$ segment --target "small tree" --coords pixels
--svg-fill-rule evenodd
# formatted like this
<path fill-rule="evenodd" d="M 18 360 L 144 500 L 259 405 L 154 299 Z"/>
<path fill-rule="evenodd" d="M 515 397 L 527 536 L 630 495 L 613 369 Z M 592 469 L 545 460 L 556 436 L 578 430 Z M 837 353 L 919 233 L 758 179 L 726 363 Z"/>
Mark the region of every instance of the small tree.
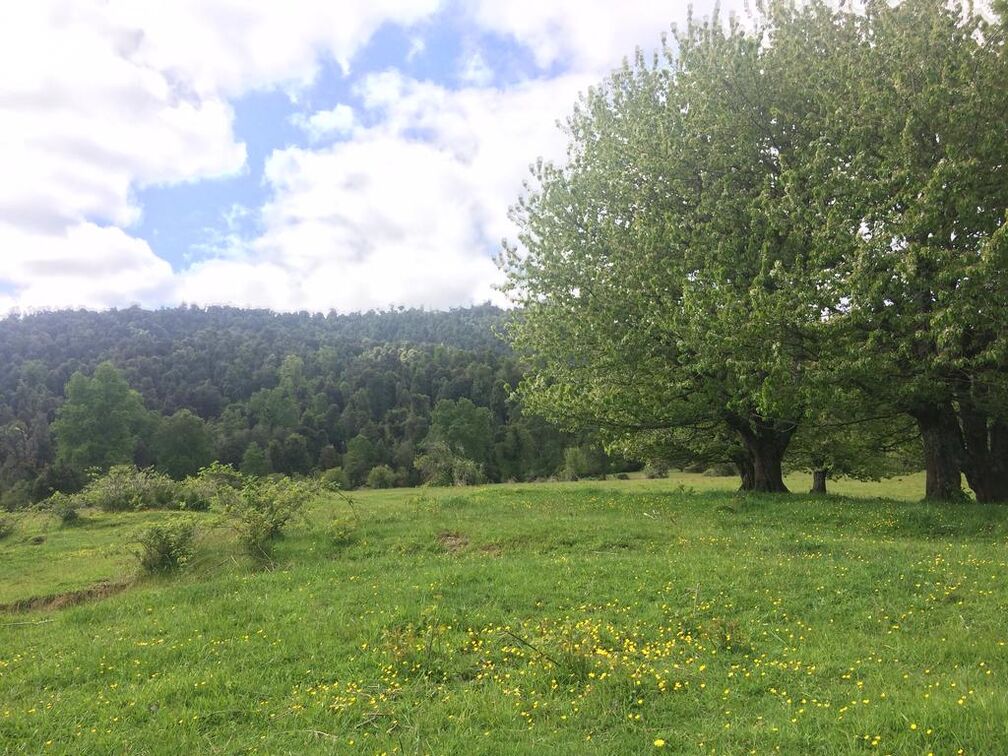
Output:
<path fill-rule="evenodd" d="M 393 470 L 386 465 L 378 465 L 371 469 L 368 475 L 367 482 L 368 487 L 374 489 L 385 489 L 394 487 L 396 484 L 396 476 Z"/>
<path fill-rule="evenodd" d="M 168 418 L 162 419 L 153 439 L 153 447 L 158 469 L 176 479 L 181 479 L 194 474 L 213 460 L 213 443 L 204 421 L 188 410 L 183 409 Z"/>
<path fill-rule="evenodd" d="M 269 463 L 265 453 L 261 446 L 257 443 L 253 442 L 246 449 L 242 457 L 240 468 L 242 473 L 246 475 L 257 477 L 268 475 L 270 471 Z"/>
<path fill-rule="evenodd" d="M 72 374 L 66 388 L 66 400 L 58 411 L 53 427 L 57 445 L 57 458 L 59 462 L 80 469 L 96 468 L 103 471 L 115 465 L 132 463 L 134 451 L 140 431 L 147 419 L 147 414 L 139 394 L 131 389 L 125 379 L 112 363 L 104 362 L 96 368 L 91 378 L 79 372 Z"/>

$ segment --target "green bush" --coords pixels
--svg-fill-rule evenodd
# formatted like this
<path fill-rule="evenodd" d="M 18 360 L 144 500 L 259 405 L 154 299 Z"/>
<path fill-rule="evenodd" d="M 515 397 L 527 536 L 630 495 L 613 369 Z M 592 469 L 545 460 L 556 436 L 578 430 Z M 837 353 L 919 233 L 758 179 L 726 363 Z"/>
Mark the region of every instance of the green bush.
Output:
<path fill-rule="evenodd" d="M 663 460 L 656 460 L 648 462 L 645 466 L 644 473 L 646 478 L 651 479 L 659 479 L 668 477 L 670 468 L 667 462 Z"/>
<path fill-rule="evenodd" d="M 141 550 L 138 556 L 143 570 L 150 574 L 164 573 L 176 571 L 185 566 L 192 557 L 194 544 L 195 525 L 187 521 L 152 525 L 145 530 L 138 536 Z"/>
<path fill-rule="evenodd" d="M 77 497 L 58 492 L 51 495 L 45 502 L 44 507 L 60 520 L 63 525 L 72 525 L 78 522 L 80 518 L 78 510 L 78 506 Z"/>
<path fill-rule="evenodd" d="M 734 476 L 738 474 L 736 467 L 730 463 L 716 463 L 703 472 L 704 476 L 709 477 L 727 477 Z"/>
<path fill-rule="evenodd" d="M 212 506 L 225 511 L 232 505 L 245 482 L 246 476 L 227 465 L 215 462 L 209 466 L 201 469 L 197 475 L 188 477 L 179 485 L 179 496 L 181 508 L 191 511 L 208 511 Z"/>
<path fill-rule="evenodd" d="M 76 499 L 79 503 L 108 511 L 119 511 L 153 509 L 181 509 L 180 485 L 167 476 L 149 469 L 141 470 L 129 465 L 114 466 L 105 474 L 92 481 Z"/>
<path fill-rule="evenodd" d="M 325 488 L 333 490 L 350 490 L 351 487 L 342 467 L 334 467 L 324 471 L 320 477 L 321 484 Z"/>
<path fill-rule="evenodd" d="M 479 485 L 485 482 L 485 476 L 481 466 L 474 461 L 461 457 L 456 457 L 452 466 L 452 481 L 454 486 L 466 486 Z"/>
<path fill-rule="evenodd" d="M 257 558 L 268 559 L 272 556 L 273 544 L 293 517 L 300 513 L 306 504 L 317 492 L 314 487 L 306 483 L 283 478 L 279 479 L 247 478 L 232 501 L 228 503 L 227 510 L 234 519 L 240 541 L 248 553 Z"/>
<path fill-rule="evenodd" d="M 27 508 L 31 505 L 32 501 L 31 495 L 32 491 L 32 486 L 30 482 L 22 480 L 14 483 L 0 494 L 0 508 L 9 511 L 15 511 Z"/>
<path fill-rule="evenodd" d="M 372 468 L 368 475 L 367 482 L 368 488 L 375 489 L 385 489 L 394 487 L 396 484 L 396 476 L 393 470 L 387 465 L 379 465 Z"/>
<path fill-rule="evenodd" d="M 556 474 L 560 480 L 569 481 L 574 481 L 585 478 L 605 478 L 607 464 L 604 456 L 601 451 L 591 446 L 579 446 L 565 448 L 563 464 Z"/>

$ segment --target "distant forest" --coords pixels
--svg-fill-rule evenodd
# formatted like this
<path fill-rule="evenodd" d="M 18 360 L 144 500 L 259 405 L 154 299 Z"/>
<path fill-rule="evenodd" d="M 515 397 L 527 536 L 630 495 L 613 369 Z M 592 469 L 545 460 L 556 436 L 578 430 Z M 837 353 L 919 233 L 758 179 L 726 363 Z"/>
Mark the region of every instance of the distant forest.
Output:
<path fill-rule="evenodd" d="M 427 482 L 529 480 L 560 474 L 573 477 L 629 467 L 609 461 L 590 437 L 561 432 L 538 417 L 525 416 L 509 394 L 521 378 L 521 367 L 498 335 L 506 314 L 490 305 L 440 312 L 404 309 L 348 315 L 287 314 L 231 308 L 52 312 L 0 320 L 0 494 L 9 509 L 85 484 L 89 472 L 118 463 L 157 468 L 178 478 L 216 460 L 255 473 L 313 474 L 326 471 L 344 486 L 408 484 Z M 66 408 L 69 385 L 77 406 Z M 115 397 L 129 394 L 132 410 Z"/>

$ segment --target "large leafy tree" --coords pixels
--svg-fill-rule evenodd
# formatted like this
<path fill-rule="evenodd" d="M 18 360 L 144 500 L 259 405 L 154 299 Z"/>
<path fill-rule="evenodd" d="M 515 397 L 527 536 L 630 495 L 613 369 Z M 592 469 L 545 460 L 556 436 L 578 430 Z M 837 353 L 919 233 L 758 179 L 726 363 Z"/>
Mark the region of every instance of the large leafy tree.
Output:
<path fill-rule="evenodd" d="M 105 470 L 114 465 L 132 462 L 139 435 L 149 421 L 149 416 L 138 393 L 131 389 L 125 378 L 111 363 L 106 362 L 97 366 L 92 377 L 79 372 L 72 374 L 66 388 L 66 402 L 60 407 L 53 425 L 53 431 L 57 444 L 57 460 L 78 469 L 96 468 Z"/>
<path fill-rule="evenodd" d="M 816 2 L 800 10 L 779 6 L 780 46 L 803 64 L 802 78 L 821 83 L 808 89 L 819 113 L 814 153 L 804 160 L 804 179 L 817 190 L 808 197 L 823 221 L 813 232 L 828 242 L 817 248 L 845 250 L 843 256 L 828 261 L 839 337 L 846 345 L 832 364 L 832 375 L 861 390 L 867 403 L 886 405 L 913 418 L 923 439 L 928 499 L 953 500 L 961 497 L 961 471 L 980 501 L 1008 500 L 1008 241 L 1004 218 L 1008 205 L 1008 136 L 1003 123 L 1008 107 L 1008 64 L 1003 29 L 967 7 L 931 0 L 906 0 L 898 4 L 870 2 L 862 12 L 834 11 Z"/>
<path fill-rule="evenodd" d="M 842 411 L 846 427 L 862 424 L 856 446 L 871 454 L 873 424 L 901 414 L 913 417 L 923 441 L 929 499 L 958 499 L 962 470 L 981 501 L 1008 499 L 1008 325 L 1005 211 L 1008 206 L 1008 152 L 1002 114 L 1008 111 L 1008 70 L 1003 29 L 968 8 L 954 8 L 936 0 L 908 0 L 895 6 L 876 1 L 854 10 L 819 3 L 771 3 L 748 31 L 731 24 L 692 25 L 653 63 L 639 58 L 583 99 L 569 123 L 571 145 L 566 166 L 538 165 L 527 197 L 515 209 L 524 251 L 507 251 L 508 290 L 523 310 L 512 329 L 513 340 L 534 366 L 522 388 L 531 407 L 572 424 L 596 424 L 623 446 L 734 456 L 756 490 L 783 490 L 779 464 L 795 430 L 804 427 L 803 447 L 826 459 L 842 457 L 822 435 Z M 860 398 L 852 408 L 829 405 L 838 394 L 854 389 Z"/>
<path fill-rule="evenodd" d="M 806 412 L 806 374 L 814 368 L 822 323 L 819 278 L 811 247 L 794 216 L 803 212 L 781 178 L 805 144 L 801 109 L 781 110 L 779 101 L 801 99 L 783 90 L 793 82 L 764 65 L 768 25 L 751 32 L 716 19 L 706 24 L 692 24 L 650 62 L 641 55 L 583 98 L 567 125 L 571 142 L 566 165 L 539 164 L 527 193 L 513 213 L 521 229 L 521 249 L 506 250 L 507 290 L 522 310 L 510 329 L 514 344 L 532 365 L 520 392 L 531 408 L 570 425 L 597 426 L 622 452 L 647 456 L 663 449 L 709 458 L 718 456 L 738 462 L 745 489 L 786 492 L 782 477 L 783 454 Z"/>

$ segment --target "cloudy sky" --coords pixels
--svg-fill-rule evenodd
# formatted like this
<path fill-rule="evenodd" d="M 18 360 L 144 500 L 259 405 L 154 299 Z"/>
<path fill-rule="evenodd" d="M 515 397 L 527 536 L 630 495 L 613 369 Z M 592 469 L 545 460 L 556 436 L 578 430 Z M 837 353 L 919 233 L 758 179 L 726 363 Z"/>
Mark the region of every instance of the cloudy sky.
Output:
<path fill-rule="evenodd" d="M 397 304 L 440 308 L 498 299 L 493 259 L 502 237 L 514 235 L 506 215 L 535 157 L 561 158 L 565 140 L 554 124 L 569 112 L 579 92 L 600 79 L 638 45 L 653 50 L 662 31 L 686 17 L 686 3 L 643 0 L 187 0 L 37 0 L 4 4 L 0 35 L 0 312 L 83 306 L 95 308 L 186 303 L 258 306 L 281 310 L 350 311 Z"/>

